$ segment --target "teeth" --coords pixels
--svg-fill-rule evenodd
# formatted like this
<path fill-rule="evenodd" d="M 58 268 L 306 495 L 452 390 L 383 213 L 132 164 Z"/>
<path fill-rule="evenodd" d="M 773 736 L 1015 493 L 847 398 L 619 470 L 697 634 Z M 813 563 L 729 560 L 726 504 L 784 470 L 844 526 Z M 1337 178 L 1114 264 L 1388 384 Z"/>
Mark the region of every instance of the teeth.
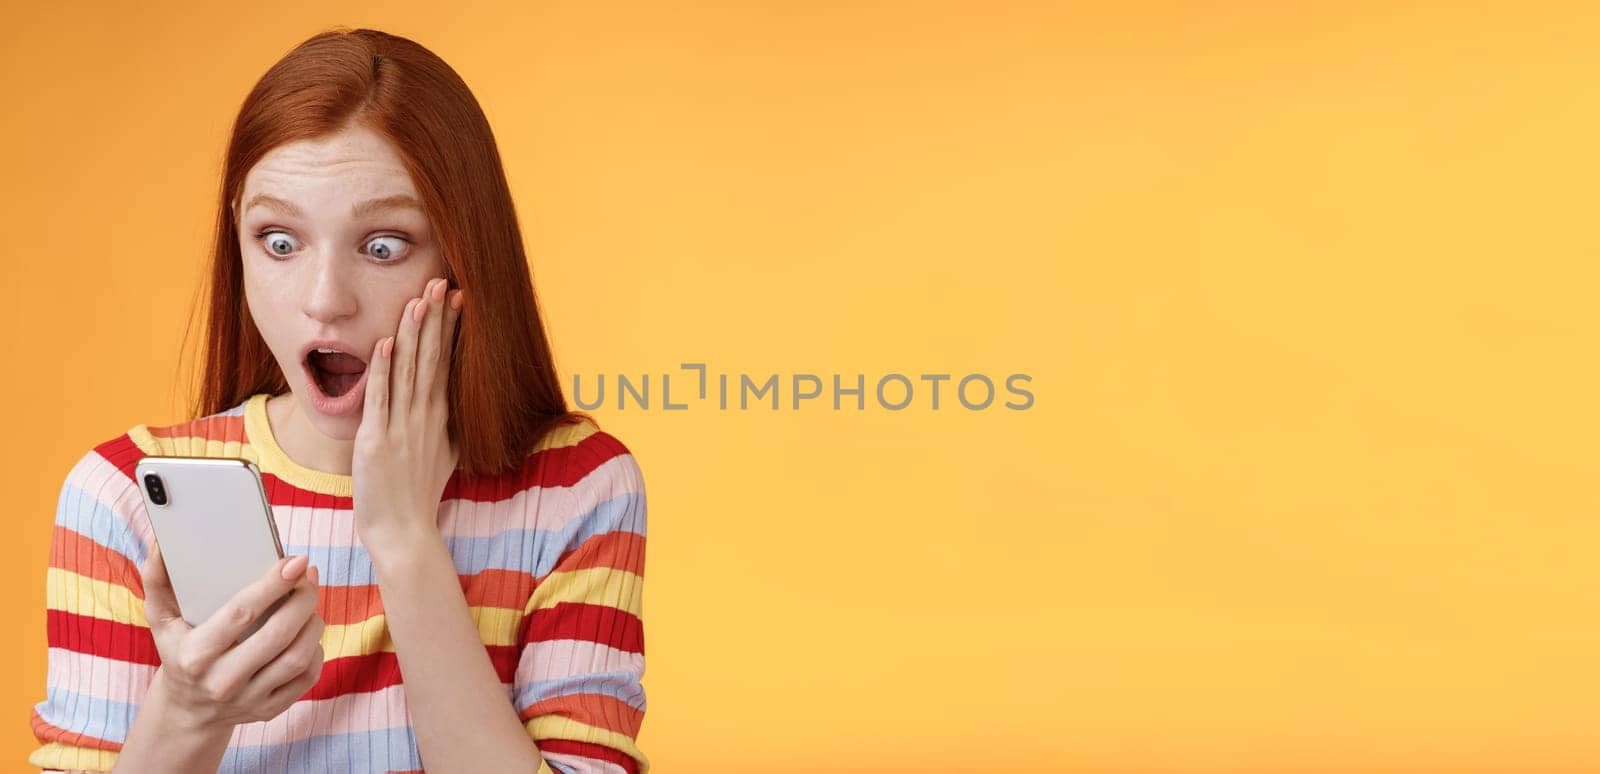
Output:
<path fill-rule="evenodd" d="M 336 349 L 318 348 L 314 351 L 325 354 L 331 354 L 340 353 L 342 352 Z"/>

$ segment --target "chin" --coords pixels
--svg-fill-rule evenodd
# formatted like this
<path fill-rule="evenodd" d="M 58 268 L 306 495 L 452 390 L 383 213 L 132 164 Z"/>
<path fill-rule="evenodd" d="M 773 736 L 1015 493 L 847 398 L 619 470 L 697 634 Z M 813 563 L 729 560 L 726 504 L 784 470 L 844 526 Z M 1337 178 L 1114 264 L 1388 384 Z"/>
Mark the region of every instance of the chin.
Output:
<path fill-rule="evenodd" d="M 322 434 L 330 439 L 342 441 L 354 441 L 360 424 L 361 414 L 359 410 L 352 416 L 331 417 L 321 416 L 312 409 L 308 409 L 308 415 L 313 426 Z"/>

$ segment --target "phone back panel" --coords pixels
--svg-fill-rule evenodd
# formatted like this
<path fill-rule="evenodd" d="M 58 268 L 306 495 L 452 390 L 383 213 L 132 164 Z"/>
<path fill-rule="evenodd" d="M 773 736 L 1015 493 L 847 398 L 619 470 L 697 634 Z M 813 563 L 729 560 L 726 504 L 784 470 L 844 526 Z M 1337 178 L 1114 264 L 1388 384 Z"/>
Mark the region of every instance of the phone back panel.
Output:
<path fill-rule="evenodd" d="M 257 467 L 242 459 L 147 456 L 136 464 L 136 475 L 183 620 L 197 627 L 243 588 L 264 574 L 282 555 L 282 548 Z M 166 504 L 155 504 L 145 476 L 154 472 L 162 481 Z M 252 633 L 268 616 L 260 615 L 245 634 Z"/>

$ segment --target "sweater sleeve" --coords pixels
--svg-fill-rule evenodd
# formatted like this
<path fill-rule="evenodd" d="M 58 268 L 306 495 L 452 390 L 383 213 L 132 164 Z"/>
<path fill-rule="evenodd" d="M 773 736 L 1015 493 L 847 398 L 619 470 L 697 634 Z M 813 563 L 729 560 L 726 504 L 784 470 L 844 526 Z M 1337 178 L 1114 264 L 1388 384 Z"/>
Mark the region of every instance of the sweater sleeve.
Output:
<path fill-rule="evenodd" d="M 112 440 L 87 453 L 68 472 L 58 498 L 46 575 L 47 679 L 45 699 L 32 707 L 31 726 L 37 743 L 27 762 L 44 770 L 110 771 L 118 756 L 134 716 L 160 661 L 143 609 L 143 590 L 139 567 L 146 555 L 148 542 L 142 499 L 131 477 L 114 462 L 133 447 Z"/>
<path fill-rule="evenodd" d="M 603 432 L 585 442 L 598 462 L 570 487 L 559 516 L 539 526 L 546 531 L 532 595 L 527 605 L 514 686 L 514 705 L 550 769 L 558 774 L 647 774 L 650 762 L 635 744 L 646 708 L 643 685 L 644 659 L 641 600 L 645 550 L 646 508 L 643 478 L 634 457 L 616 440 Z"/>

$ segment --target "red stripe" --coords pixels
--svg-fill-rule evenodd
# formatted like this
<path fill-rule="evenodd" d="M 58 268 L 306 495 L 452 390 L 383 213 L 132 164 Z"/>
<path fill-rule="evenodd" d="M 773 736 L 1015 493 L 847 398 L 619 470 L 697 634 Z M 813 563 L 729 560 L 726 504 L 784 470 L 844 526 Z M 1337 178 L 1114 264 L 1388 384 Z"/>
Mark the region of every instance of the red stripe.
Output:
<path fill-rule="evenodd" d="M 539 609 L 526 619 L 519 641 L 525 645 L 532 642 L 559 639 L 576 639 L 594 642 L 632 653 L 644 654 L 642 623 L 638 617 L 626 611 L 609 606 L 570 602 L 561 602 L 550 608 Z"/>
<path fill-rule="evenodd" d="M 623 570 L 644 577 L 645 537 L 637 533 L 625 530 L 617 530 L 591 536 L 577 547 L 563 554 L 558 560 L 552 573 L 603 567 Z"/>
<path fill-rule="evenodd" d="M 456 498 L 476 502 L 492 502 L 508 499 L 519 492 L 534 487 L 570 487 L 610 459 L 630 452 L 626 446 L 609 433 L 597 430 L 574 445 L 544 449 L 529 455 L 515 470 L 497 475 L 469 474 L 459 470 L 452 472 L 440 499 Z M 350 509 L 353 499 L 306 491 L 283 482 L 274 475 L 262 473 L 271 504 Z M 183 428 L 206 427 L 208 420 L 219 431 L 200 438 L 220 441 L 245 440 L 242 417 L 217 417 L 171 426 L 145 428 L 154 436 L 171 440 L 183 437 Z M 126 432 L 95 447 L 97 451 L 132 480 L 136 463 L 146 455 Z M 237 424 L 238 432 L 231 430 Z"/>
<path fill-rule="evenodd" d="M 202 444 L 212 440 L 225 443 L 230 441 L 243 442 L 247 441 L 244 416 L 239 415 L 215 415 L 172 425 L 146 428 L 153 437 L 171 439 L 192 438 Z"/>
<path fill-rule="evenodd" d="M 338 496 L 304 489 L 284 481 L 272 473 L 263 471 L 261 475 L 264 489 L 271 506 L 317 508 L 353 510 L 353 499 L 348 496 Z"/>
<path fill-rule="evenodd" d="M 525 608 L 534 584 L 531 574 L 520 571 L 490 568 L 473 575 L 457 575 L 467 604 L 472 607 L 495 607 L 520 612 Z M 384 612 L 379 586 L 375 584 L 327 585 L 321 587 L 316 609 L 328 625 L 344 625 L 363 622 Z"/>
<path fill-rule="evenodd" d="M 496 502 L 509 499 L 520 492 L 535 487 L 570 487 L 608 460 L 628 451 L 614 437 L 602 432 L 596 432 L 575 445 L 543 450 L 532 455 L 516 470 L 496 476 L 476 476 L 457 470 L 448 478 L 440 500 L 457 499 L 469 502 Z M 283 481 L 274 474 L 263 472 L 262 477 L 270 505 L 353 510 L 353 498 L 308 491 Z"/>
<path fill-rule="evenodd" d="M 506 608 L 520 612 L 525 608 L 535 586 L 531 573 L 514 570 L 491 568 L 469 576 L 459 576 L 463 586 L 463 592 L 469 606 Z"/>
<path fill-rule="evenodd" d="M 47 613 L 47 639 L 49 646 L 126 662 L 160 666 L 161 660 L 149 628 L 50 609 Z M 325 662 L 320 678 L 305 698 L 319 699 L 356 692 L 372 691 L 401 683 L 397 654 L 388 650 L 376 653 L 336 658 Z M 500 680 L 507 683 L 513 682 L 519 655 L 517 646 L 485 645 L 485 651 Z"/>
<path fill-rule="evenodd" d="M 596 431 L 574 445 L 542 450 L 533 454 L 515 471 L 497 476 L 474 475 L 457 472 L 445 487 L 443 499 L 459 498 L 471 501 L 486 502 L 508 499 L 518 492 L 535 486 L 552 487 L 571 487 L 605 462 L 629 451 L 617 439 L 603 431 Z"/>
<path fill-rule="evenodd" d="M 323 699 L 356 693 L 375 691 L 402 683 L 398 655 L 390 651 L 381 651 L 376 653 L 342 657 L 325 661 L 318 681 L 300 698 L 311 700 Z M 519 654 L 515 646 L 486 645 L 485 651 L 499 679 L 504 683 L 513 682 Z"/>
<path fill-rule="evenodd" d="M 144 599 L 141 571 L 130 559 L 121 553 L 107 548 L 98 542 L 71 529 L 57 525 L 53 530 L 51 561 L 52 566 L 89 578 L 128 588 L 137 599 Z"/>
<path fill-rule="evenodd" d="M 97 445 L 94 450 L 123 473 L 131 482 L 134 478 L 136 463 L 146 455 L 135 443 L 126 432 L 119 436 Z"/>
<path fill-rule="evenodd" d="M 541 752 L 578 755 L 613 763 L 621 767 L 630 774 L 639 774 L 639 764 L 634 758 L 618 750 L 593 743 L 561 739 L 537 740 L 537 746 Z"/>
<path fill-rule="evenodd" d="M 151 632 L 147 627 L 121 623 L 91 616 L 51 609 L 47 611 L 47 639 L 49 646 L 63 648 L 81 653 L 138 664 L 160 665 L 160 657 Z"/>
<path fill-rule="evenodd" d="M 643 711 L 614 696 L 582 692 L 560 695 L 535 702 L 522 710 L 519 717 L 524 723 L 537 716 L 554 715 L 565 717 L 593 726 L 619 732 L 631 737 L 637 736 L 642 725 Z"/>

